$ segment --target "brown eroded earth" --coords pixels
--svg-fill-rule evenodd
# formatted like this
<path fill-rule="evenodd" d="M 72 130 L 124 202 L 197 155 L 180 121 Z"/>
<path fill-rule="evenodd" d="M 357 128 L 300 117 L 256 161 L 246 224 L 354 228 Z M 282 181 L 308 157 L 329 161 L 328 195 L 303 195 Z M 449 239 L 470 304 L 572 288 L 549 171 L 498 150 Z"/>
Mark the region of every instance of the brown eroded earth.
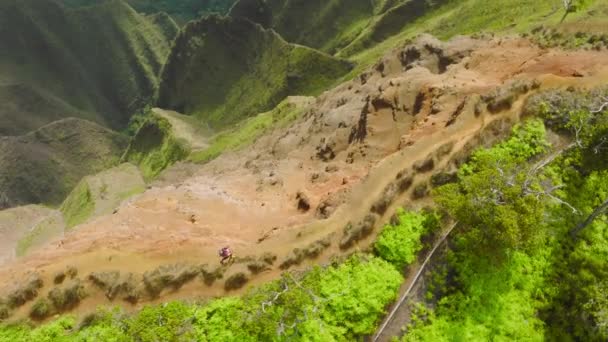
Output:
<path fill-rule="evenodd" d="M 226 154 L 205 165 L 188 165 L 194 175 L 161 183 L 125 202 L 112 214 L 93 219 L 26 257 L 4 264 L 0 269 L 0 281 L 8 284 L 2 295 L 29 273 L 38 272 L 46 282 L 41 294 L 51 286 L 53 273 L 70 265 L 76 267 L 82 280 L 92 272 L 117 270 L 138 275 L 162 265 L 180 263 L 219 265 L 218 248 L 230 245 L 238 257 L 257 256 L 268 251 L 278 257 L 274 267 L 257 275 L 249 274 L 244 261 L 238 261 L 226 269 L 224 279 L 238 272 L 245 272 L 251 283 L 259 283 L 277 277 L 282 269 L 278 266 L 298 248 L 305 249 L 316 241 L 325 239 L 331 243 L 315 254 L 298 261 L 296 268 L 326 261 L 337 255 L 368 247 L 376 232 L 372 232 L 349 243 L 344 243 L 344 228 L 349 223 L 367 222 L 375 231 L 389 220 L 396 207 L 405 205 L 419 207 L 428 203 L 427 191 L 432 174 L 453 172 L 475 146 L 486 144 L 507 133 L 512 124 L 518 121 L 526 98 L 540 89 L 554 87 L 595 86 L 608 76 L 608 52 L 543 50 L 520 38 L 471 39 L 462 37 L 443 44 L 429 36 L 422 36 L 412 44 L 389 53 L 368 72 L 319 96 L 302 118 L 289 127 L 274 131 L 242 151 Z M 209 286 L 196 279 L 182 287 L 180 291 L 164 291 L 160 299 L 142 297 L 138 304 L 176 298 L 197 298 L 226 294 L 222 281 Z M 77 310 L 92 310 L 96 304 L 109 303 L 100 291 L 88 284 L 90 294 Z M 392 184 L 407 178 L 410 184 L 397 191 L 389 191 Z"/>

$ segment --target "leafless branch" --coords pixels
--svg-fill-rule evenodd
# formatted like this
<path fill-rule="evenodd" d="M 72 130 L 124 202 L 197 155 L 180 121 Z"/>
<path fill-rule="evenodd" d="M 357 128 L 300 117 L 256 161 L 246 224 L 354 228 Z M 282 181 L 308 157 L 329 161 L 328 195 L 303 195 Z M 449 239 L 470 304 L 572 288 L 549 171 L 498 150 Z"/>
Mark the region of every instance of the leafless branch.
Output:
<path fill-rule="evenodd" d="M 573 238 L 576 238 L 579 233 L 585 228 L 591 224 L 595 219 L 601 215 L 607 210 L 608 210 L 608 199 L 606 199 L 603 203 L 590 214 L 586 220 L 575 227 L 570 233 Z"/>
<path fill-rule="evenodd" d="M 600 104 L 599 108 L 595 110 L 592 110 L 591 113 L 596 114 L 602 112 L 606 109 L 608 109 L 608 96 L 604 96 L 603 98 L 602 96 L 602 101 L 605 101 L 601 104 Z"/>

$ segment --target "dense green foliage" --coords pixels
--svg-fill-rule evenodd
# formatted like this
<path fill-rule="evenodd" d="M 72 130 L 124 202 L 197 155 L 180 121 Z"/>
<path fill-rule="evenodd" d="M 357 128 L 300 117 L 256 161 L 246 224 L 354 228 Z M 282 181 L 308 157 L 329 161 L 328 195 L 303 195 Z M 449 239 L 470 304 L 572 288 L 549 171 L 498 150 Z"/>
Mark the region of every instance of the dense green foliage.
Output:
<path fill-rule="evenodd" d="M 274 32 L 263 28 L 246 20 L 213 16 L 198 21 L 189 23 L 178 37 L 163 72 L 159 95 L 159 105 L 164 108 L 170 108 L 185 114 L 191 114 L 217 128 L 224 128 L 245 118 L 271 109 L 280 103 L 287 95 L 314 95 L 321 91 L 336 79 L 350 70 L 350 63 L 302 46 L 289 44 Z"/>
<path fill-rule="evenodd" d="M 541 121 L 533 120 L 522 126 L 516 126 L 510 139 L 490 149 L 477 151 L 472 156 L 470 162 L 461 167 L 458 174 L 458 182 L 441 187 L 437 191 L 436 202 L 444 208 L 467 229 L 466 237 L 471 243 L 471 248 L 480 249 L 482 254 L 494 254 L 513 249 L 521 249 L 534 242 L 541 235 L 537 228 L 542 224 L 545 202 L 541 199 L 542 191 L 539 185 L 540 177 L 529 168 L 521 167 L 532 157 L 546 150 L 544 125 Z"/>
<path fill-rule="evenodd" d="M 523 167 L 532 157 L 546 150 L 545 131 L 542 122 L 535 120 L 514 128 L 511 138 L 489 149 L 483 149 L 474 153 L 469 163 L 460 168 L 457 183 L 443 186 L 436 191 L 436 201 L 458 220 L 462 228 L 455 242 L 455 250 L 449 261 L 457 276 L 456 281 L 458 290 L 441 298 L 435 312 L 423 312 L 403 340 L 414 341 L 473 340 L 477 341 L 500 340 L 542 340 L 544 323 L 536 317 L 536 312 L 545 302 L 544 294 L 539 289 L 546 279 L 545 271 L 550 265 L 551 248 L 541 248 L 540 241 L 547 242 L 549 238 L 542 232 L 546 228 L 543 219 L 547 205 L 542 198 L 526 194 L 530 175 L 529 169 Z"/>
<path fill-rule="evenodd" d="M 440 188 L 436 194 L 436 200 L 461 221 L 461 228 L 448 262 L 455 275 L 445 281 L 450 282 L 451 292 L 436 300 L 435 310 L 420 310 L 403 341 L 480 340 L 519 340 L 602 341 L 608 338 L 606 307 L 606 282 L 608 278 L 608 267 L 605 261 L 608 255 L 607 216 L 603 212 L 587 226 L 576 228 L 597 208 L 608 199 L 608 180 L 606 170 L 606 150 L 601 147 L 606 136 L 607 110 L 597 111 L 597 94 L 606 90 L 600 89 L 590 93 L 571 91 L 546 92 L 529 102 L 530 113 L 542 115 L 551 127 L 571 136 L 578 143 L 559 148 L 557 152 L 534 156 L 545 151 L 542 126 L 536 121 L 516 129 L 510 139 L 492 148 L 476 152 L 471 161 L 460 170 L 458 183 Z M 485 196 L 484 201 L 474 199 L 477 194 Z M 479 248 L 488 241 L 490 246 Z"/>
<path fill-rule="evenodd" d="M 241 298 L 224 298 L 201 304 L 190 304 L 174 302 L 156 306 L 148 306 L 133 316 L 127 316 L 116 310 L 108 311 L 102 310 L 79 329 L 72 317 L 66 316 L 37 328 L 20 325 L 0 327 L 0 341 L 20 342 L 24 341 L 139 341 L 143 342 L 188 340 L 211 341 L 351 341 L 374 331 L 377 321 L 383 313 L 387 304 L 394 300 L 399 286 L 403 279 L 399 272 L 389 263 L 377 257 L 354 256 L 342 264 L 323 268 L 318 267 L 300 276 L 287 273 L 279 280 L 251 290 Z"/>
<path fill-rule="evenodd" d="M 173 133 L 169 121 L 159 116 L 150 113 L 145 122 L 141 125 L 122 158 L 124 162 L 131 162 L 139 167 L 145 180 L 148 181 L 152 179 L 156 176 L 163 170 L 176 162 L 185 158 L 189 155 L 190 151 L 188 143 L 176 137 Z"/>
<path fill-rule="evenodd" d="M 430 232 L 437 227 L 438 224 L 436 215 L 429 213 L 421 213 L 411 212 L 400 209 L 396 212 L 397 223 L 385 226 L 379 235 L 374 245 L 375 252 L 384 259 L 392 263 L 399 268 L 409 265 L 415 260 L 418 254 L 423 249 L 422 237 Z"/>

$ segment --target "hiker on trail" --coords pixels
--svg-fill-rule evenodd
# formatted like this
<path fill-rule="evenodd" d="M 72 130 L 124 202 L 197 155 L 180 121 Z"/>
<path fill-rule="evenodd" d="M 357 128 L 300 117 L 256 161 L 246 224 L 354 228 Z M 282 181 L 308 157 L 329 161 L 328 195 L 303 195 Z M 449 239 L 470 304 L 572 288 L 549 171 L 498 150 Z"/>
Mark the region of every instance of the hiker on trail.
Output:
<path fill-rule="evenodd" d="M 224 265 L 227 261 L 231 261 L 233 256 L 233 254 L 230 248 L 229 247 L 225 247 L 221 249 L 220 248 L 219 255 L 222 259 L 221 260 L 221 264 Z"/>

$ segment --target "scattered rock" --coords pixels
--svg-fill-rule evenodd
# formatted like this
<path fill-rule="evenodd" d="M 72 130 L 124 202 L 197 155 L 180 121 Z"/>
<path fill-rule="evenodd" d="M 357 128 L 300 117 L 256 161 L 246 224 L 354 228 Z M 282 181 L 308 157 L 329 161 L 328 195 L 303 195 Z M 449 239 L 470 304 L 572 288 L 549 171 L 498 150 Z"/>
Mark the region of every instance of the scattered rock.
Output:
<path fill-rule="evenodd" d="M 311 206 L 310 201 L 307 195 L 300 191 L 296 194 L 297 207 L 299 211 L 303 212 L 307 212 L 309 211 Z"/>
<path fill-rule="evenodd" d="M 326 166 L 325 171 L 328 173 L 333 173 L 339 171 L 339 167 L 338 166 L 334 164 L 331 164 Z"/>
<path fill-rule="evenodd" d="M 335 146 L 335 142 L 331 141 L 329 142 L 325 142 L 320 145 L 316 147 L 316 154 L 317 158 L 325 162 L 332 160 L 336 157 L 336 155 L 334 151 Z"/>
<path fill-rule="evenodd" d="M 336 208 L 335 208 L 330 200 L 326 200 L 322 202 L 321 202 L 317 208 L 316 211 L 315 215 L 316 217 L 321 219 L 325 219 L 329 218 Z"/>
<path fill-rule="evenodd" d="M 328 180 L 328 176 L 324 173 L 320 173 L 314 172 L 316 173 L 312 173 L 310 179 L 311 183 L 315 184 L 318 183 L 323 183 L 327 181 Z"/>

